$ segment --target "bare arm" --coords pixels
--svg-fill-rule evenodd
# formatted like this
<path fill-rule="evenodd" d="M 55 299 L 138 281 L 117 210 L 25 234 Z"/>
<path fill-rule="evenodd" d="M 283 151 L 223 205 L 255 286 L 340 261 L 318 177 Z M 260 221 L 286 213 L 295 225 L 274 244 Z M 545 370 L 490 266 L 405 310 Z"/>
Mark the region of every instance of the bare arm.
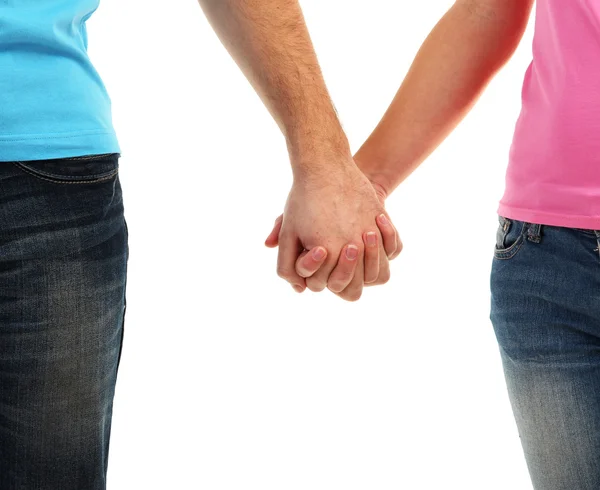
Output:
<path fill-rule="evenodd" d="M 473 106 L 489 82 L 514 53 L 525 31 L 534 0 L 458 0 L 436 25 L 421 47 L 407 75 L 387 111 L 376 128 L 354 157 L 363 172 L 388 195 L 429 156 L 459 123 Z"/>
<path fill-rule="evenodd" d="M 351 163 L 351 155 L 348 142 L 339 122 L 325 84 L 303 16 L 297 0 L 198 0 L 212 26 L 222 42 L 262 100 L 279 126 L 286 140 L 291 157 L 294 172 L 305 170 L 312 165 L 316 165 L 320 156 L 330 156 L 335 153 L 344 157 L 326 161 L 331 164 Z M 319 165 L 326 163 L 319 160 Z"/>
<path fill-rule="evenodd" d="M 261 98 L 280 128 L 286 141 L 295 180 L 286 203 L 279 231 L 278 274 L 293 285 L 296 291 L 301 292 L 306 286 L 316 292 L 328 288 L 346 300 L 356 300 L 361 296 L 364 282 L 384 283 L 389 275 L 389 266 L 376 220 L 385 210 L 370 182 L 354 163 L 347 139 L 342 129 L 326 88 L 301 10 L 297 0 L 198 0 L 208 19 L 224 45 Z M 296 261 L 308 251 L 322 246 L 327 252 L 321 267 L 311 275 L 300 275 L 296 269 Z M 363 235 L 376 236 L 375 245 L 369 247 L 366 255 Z M 374 273 L 365 275 L 365 262 Z M 345 254 L 348 246 L 353 253 Z M 344 268 L 351 263 L 353 268 Z"/>

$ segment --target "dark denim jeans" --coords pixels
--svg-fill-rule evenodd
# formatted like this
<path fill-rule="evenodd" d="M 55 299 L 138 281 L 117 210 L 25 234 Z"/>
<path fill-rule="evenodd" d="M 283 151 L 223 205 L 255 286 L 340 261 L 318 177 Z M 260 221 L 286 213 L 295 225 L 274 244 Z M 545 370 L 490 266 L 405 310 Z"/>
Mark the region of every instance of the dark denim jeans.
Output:
<path fill-rule="evenodd" d="M 128 234 L 118 173 L 119 154 L 108 154 L 53 160 L 18 162 L 0 162 L 0 490 L 105 490 L 113 399 L 122 346 L 126 305 L 125 292 L 128 255 Z"/>
<path fill-rule="evenodd" d="M 511 405 L 534 490 L 600 490 L 600 231 L 528 223 L 500 216 L 491 275 L 491 319 L 498 343 Z"/>

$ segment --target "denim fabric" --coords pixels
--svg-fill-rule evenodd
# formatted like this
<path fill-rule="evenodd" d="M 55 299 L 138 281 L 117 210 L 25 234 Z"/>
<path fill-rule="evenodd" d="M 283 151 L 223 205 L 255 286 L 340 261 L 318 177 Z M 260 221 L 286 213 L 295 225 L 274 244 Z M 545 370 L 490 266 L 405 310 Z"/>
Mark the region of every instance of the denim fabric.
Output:
<path fill-rule="evenodd" d="M 499 216 L 490 282 L 491 290 L 491 320 L 498 343 L 509 397 L 534 490 L 600 490 L 600 257 L 599 253 L 600 231 L 535 224 Z"/>
<path fill-rule="evenodd" d="M 119 153 L 63 159 L 0 163 L 0 490 L 105 490 L 114 392 L 122 348 L 126 305 L 125 291 L 128 256 L 128 234 L 118 173 Z"/>

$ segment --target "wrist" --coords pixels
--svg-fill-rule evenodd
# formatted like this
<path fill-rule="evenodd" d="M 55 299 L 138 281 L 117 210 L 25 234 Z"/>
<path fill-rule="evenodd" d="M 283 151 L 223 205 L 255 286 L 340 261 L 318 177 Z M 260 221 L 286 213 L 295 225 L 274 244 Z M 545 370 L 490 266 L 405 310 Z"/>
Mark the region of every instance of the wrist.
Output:
<path fill-rule="evenodd" d="M 345 171 L 356 168 L 348 141 L 343 133 L 313 134 L 293 139 L 287 139 L 287 145 L 293 174 L 295 178 L 305 179 L 314 177 L 318 179 L 339 171 Z"/>
<path fill-rule="evenodd" d="M 385 166 L 382 165 L 375 160 L 366 158 L 359 152 L 354 157 L 354 161 L 359 170 L 364 174 L 371 183 L 377 193 L 383 200 L 387 199 L 395 187 L 392 180 L 385 170 Z"/>
<path fill-rule="evenodd" d="M 331 158 L 332 163 L 342 161 L 346 162 L 352 159 L 352 155 L 349 143 L 331 101 L 326 97 L 317 97 L 310 102 L 302 104 L 294 111 L 294 117 L 284 122 L 283 132 L 292 165 L 296 165 L 300 171 L 310 171 L 314 164 L 319 165 Z"/>

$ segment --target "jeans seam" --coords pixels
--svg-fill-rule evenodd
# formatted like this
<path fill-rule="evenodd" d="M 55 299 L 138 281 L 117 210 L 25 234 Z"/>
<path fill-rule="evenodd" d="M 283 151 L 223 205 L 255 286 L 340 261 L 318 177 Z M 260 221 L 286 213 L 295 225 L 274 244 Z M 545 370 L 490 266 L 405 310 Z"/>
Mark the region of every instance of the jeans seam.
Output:
<path fill-rule="evenodd" d="M 22 165 L 18 162 L 11 162 L 23 171 L 37 178 L 48 181 L 53 183 L 62 184 L 73 184 L 94 183 L 98 183 L 109 179 L 113 177 L 118 173 L 119 169 L 114 170 L 107 176 L 99 178 L 92 180 L 62 180 L 58 178 L 54 179 L 49 177 L 43 176 L 28 169 Z"/>

